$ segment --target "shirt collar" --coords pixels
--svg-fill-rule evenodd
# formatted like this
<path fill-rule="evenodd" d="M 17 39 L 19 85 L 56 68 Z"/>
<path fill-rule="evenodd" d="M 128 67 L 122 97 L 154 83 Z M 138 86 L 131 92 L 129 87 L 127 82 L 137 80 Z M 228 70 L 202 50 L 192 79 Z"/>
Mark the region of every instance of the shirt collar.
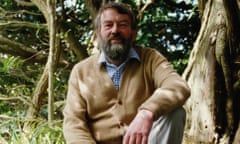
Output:
<path fill-rule="evenodd" d="M 127 61 L 131 59 L 135 59 L 139 61 L 140 62 L 141 62 L 140 58 L 138 54 L 134 48 L 130 48 L 127 58 L 126 62 Z M 98 60 L 98 63 L 107 63 L 107 61 L 104 53 L 102 51 Z"/>

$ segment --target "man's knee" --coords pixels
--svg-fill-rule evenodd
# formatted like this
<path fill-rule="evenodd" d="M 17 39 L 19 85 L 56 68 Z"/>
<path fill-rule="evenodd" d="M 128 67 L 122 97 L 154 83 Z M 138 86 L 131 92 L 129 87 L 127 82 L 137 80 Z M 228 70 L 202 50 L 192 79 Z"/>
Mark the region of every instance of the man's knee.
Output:
<path fill-rule="evenodd" d="M 181 143 L 183 135 L 184 127 L 185 127 L 186 111 L 185 112 L 184 108 L 180 107 L 166 115 L 162 116 L 153 123 L 153 126 L 150 132 L 149 139 L 149 144 L 177 144 Z"/>

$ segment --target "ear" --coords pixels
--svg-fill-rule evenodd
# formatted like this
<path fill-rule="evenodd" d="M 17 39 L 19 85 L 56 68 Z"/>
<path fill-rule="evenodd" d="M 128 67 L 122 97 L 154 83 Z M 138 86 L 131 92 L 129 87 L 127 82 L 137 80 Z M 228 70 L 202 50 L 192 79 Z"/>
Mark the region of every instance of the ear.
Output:
<path fill-rule="evenodd" d="M 97 35 L 101 32 L 100 31 L 99 29 L 95 29 L 94 31 L 94 35 L 98 36 Z"/>
<path fill-rule="evenodd" d="M 94 34 L 94 39 L 99 39 L 100 31 L 100 29 L 95 29 L 94 32 L 93 36 Z"/>

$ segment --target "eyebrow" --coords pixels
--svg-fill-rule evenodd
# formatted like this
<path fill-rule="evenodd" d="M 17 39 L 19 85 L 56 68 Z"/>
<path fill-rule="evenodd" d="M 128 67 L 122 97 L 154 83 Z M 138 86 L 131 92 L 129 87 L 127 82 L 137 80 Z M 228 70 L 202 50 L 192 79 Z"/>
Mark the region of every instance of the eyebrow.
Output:
<path fill-rule="evenodd" d="M 121 23 L 125 22 L 126 23 L 130 23 L 129 20 L 121 20 L 117 21 L 117 23 Z M 112 20 L 104 20 L 103 23 L 112 23 L 114 21 Z"/>

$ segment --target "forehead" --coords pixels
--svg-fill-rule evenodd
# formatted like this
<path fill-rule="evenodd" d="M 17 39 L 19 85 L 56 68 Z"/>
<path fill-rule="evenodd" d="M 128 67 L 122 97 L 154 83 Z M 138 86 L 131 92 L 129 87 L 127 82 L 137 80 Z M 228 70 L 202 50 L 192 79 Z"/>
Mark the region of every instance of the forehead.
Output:
<path fill-rule="evenodd" d="M 112 8 L 107 8 L 109 9 L 106 9 L 102 12 L 101 17 L 101 22 L 112 21 L 130 21 L 130 17 L 126 14 L 122 14 L 120 13 L 116 10 Z"/>

